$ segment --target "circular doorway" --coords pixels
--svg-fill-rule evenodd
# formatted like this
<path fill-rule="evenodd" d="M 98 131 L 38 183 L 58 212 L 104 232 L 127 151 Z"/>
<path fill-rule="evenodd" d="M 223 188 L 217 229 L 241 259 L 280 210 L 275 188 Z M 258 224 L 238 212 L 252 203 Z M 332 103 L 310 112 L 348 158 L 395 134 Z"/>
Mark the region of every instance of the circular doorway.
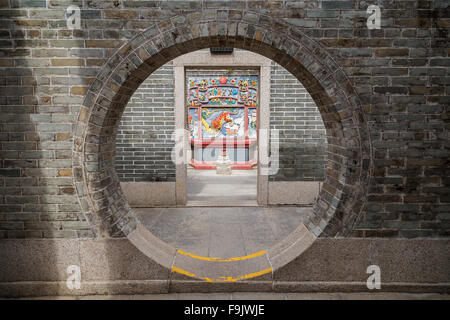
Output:
<path fill-rule="evenodd" d="M 361 211 L 365 198 L 369 166 L 370 147 L 367 124 L 362 115 L 357 96 L 345 74 L 324 49 L 303 34 L 297 27 L 273 21 L 271 17 L 244 11 L 239 15 L 234 15 L 226 20 L 192 20 L 188 14 L 151 27 L 118 49 L 106 64 L 91 85 L 79 113 L 73 152 L 73 176 L 81 206 L 97 237 L 126 236 L 145 254 L 171 271 L 213 282 L 242 280 L 271 273 L 295 258 L 308 248 L 319 235 L 344 236 L 350 233 Z M 140 223 L 124 197 L 114 167 L 114 138 L 123 110 L 132 94 L 153 71 L 179 55 L 208 47 L 235 47 L 255 52 L 273 60 L 292 73 L 307 89 L 320 111 L 327 131 L 329 161 L 326 178 L 313 211 L 297 229 L 286 238 L 268 250 L 241 257 L 212 259 L 181 252 L 157 238 Z M 245 20 L 250 14 L 252 21 Z"/>

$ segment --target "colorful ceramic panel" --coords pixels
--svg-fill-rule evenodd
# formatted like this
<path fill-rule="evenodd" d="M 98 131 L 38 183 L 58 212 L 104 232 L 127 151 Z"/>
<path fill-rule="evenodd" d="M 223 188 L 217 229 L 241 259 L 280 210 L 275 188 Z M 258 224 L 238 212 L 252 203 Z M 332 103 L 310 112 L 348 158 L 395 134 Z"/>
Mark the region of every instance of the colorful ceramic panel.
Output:
<path fill-rule="evenodd" d="M 188 95 L 187 100 L 188 106 L 208 106 L 243 106 L 254 107 L 258 106 L 258 76 L 254 75 L 252 76 L 229 76 L 215 77 L 211 76 L 201 77 L 188 77 Z"/>
<path fill-rule="evenodd" d="M 202 138 L 215 138 L 220 137 L 224 138 L 229 137 L 238 137 L 243 138 L 245 135 L 245 108 L 204 108 L 203 106 L 201 119 L 202 123 Z"/>

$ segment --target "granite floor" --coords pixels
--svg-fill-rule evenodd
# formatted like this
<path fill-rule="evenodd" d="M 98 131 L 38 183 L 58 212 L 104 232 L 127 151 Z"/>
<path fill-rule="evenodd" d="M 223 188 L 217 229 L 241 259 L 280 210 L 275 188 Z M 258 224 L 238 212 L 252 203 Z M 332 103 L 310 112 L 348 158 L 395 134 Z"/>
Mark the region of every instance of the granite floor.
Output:
<path fill-rule="evenodd" d="M 195 170 L 191 168 L 187 170 L 187 206 L 256 206 L 257 186 L 257 170 L 233 170 L 231 175 L 217 175 L 215 170 Z"/>
<path fill-rule="evenodd" d="M 225 258 L 248 255 L 269 248 L 284 238 L 298 227 L 312 207 L 185 207 L 175 208 L 136 208 L 135 210 L 141 222 L 157 237 L 175 247 L 200 256 Z"/>

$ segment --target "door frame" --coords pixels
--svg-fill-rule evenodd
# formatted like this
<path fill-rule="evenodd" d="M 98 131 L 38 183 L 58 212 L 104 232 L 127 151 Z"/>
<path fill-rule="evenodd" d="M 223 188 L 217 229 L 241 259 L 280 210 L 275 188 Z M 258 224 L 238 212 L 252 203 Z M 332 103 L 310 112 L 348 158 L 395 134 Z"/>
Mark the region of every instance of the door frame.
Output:
<path fill-rule="evenodd" d="M 186 68 L 197 67 L 238 67 L 242 68 L 247 67 L 255 68 L 259 69 L 259 80 L 260 86 L 259 90 L 258 125 L 258 134 L 257 139 L 258 149 L 257 160 L 258 158 L 257 175 L 257 203 L 261 206 L 266 206 L 268 202 L 268 174 L 261 174 L 266 171 L 267 164 L 261 162 L 262 157 L 266 157 L 269 149 L 270 104 L 270 82 L 271 60 L 253 52 L 235 49 L 232 54 L 211 54 L 209 50 L 201 50 L 183 55 L 173 60 L 174 80 L 174 99 L 175 121 L 175 130 L 182 130 L 186 129 L 186 108 L 185 104 L 186 90 L 185 72 Z M 182 161 L 176 164 L 176 177 L 175 196 L 177 205 L 186 205 L 187 201 L 187 161 Z M 187 153 L 188 141 L 188 137 L 183 135 L 182 147 L 179 151 L 179 155 L 183 160 Z"/>

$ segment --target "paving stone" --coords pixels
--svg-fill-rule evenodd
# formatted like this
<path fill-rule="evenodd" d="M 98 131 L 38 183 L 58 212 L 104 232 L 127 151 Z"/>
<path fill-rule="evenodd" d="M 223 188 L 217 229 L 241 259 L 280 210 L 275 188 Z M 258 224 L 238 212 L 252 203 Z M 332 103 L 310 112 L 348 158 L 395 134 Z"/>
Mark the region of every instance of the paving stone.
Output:
<path fill-rule="evenodd" d="M 260 293 L 240 292 L 234 292 L 231 294 L 232 300 L 286 300 L 286 295 L 282 293 L 272 293 L 264 292 Z"/>
<path fill-rule="evenodd" d="M 178 300 L 231 300 L 232 294 L 228 293 L 180 293 L 176 296 Z"/>

